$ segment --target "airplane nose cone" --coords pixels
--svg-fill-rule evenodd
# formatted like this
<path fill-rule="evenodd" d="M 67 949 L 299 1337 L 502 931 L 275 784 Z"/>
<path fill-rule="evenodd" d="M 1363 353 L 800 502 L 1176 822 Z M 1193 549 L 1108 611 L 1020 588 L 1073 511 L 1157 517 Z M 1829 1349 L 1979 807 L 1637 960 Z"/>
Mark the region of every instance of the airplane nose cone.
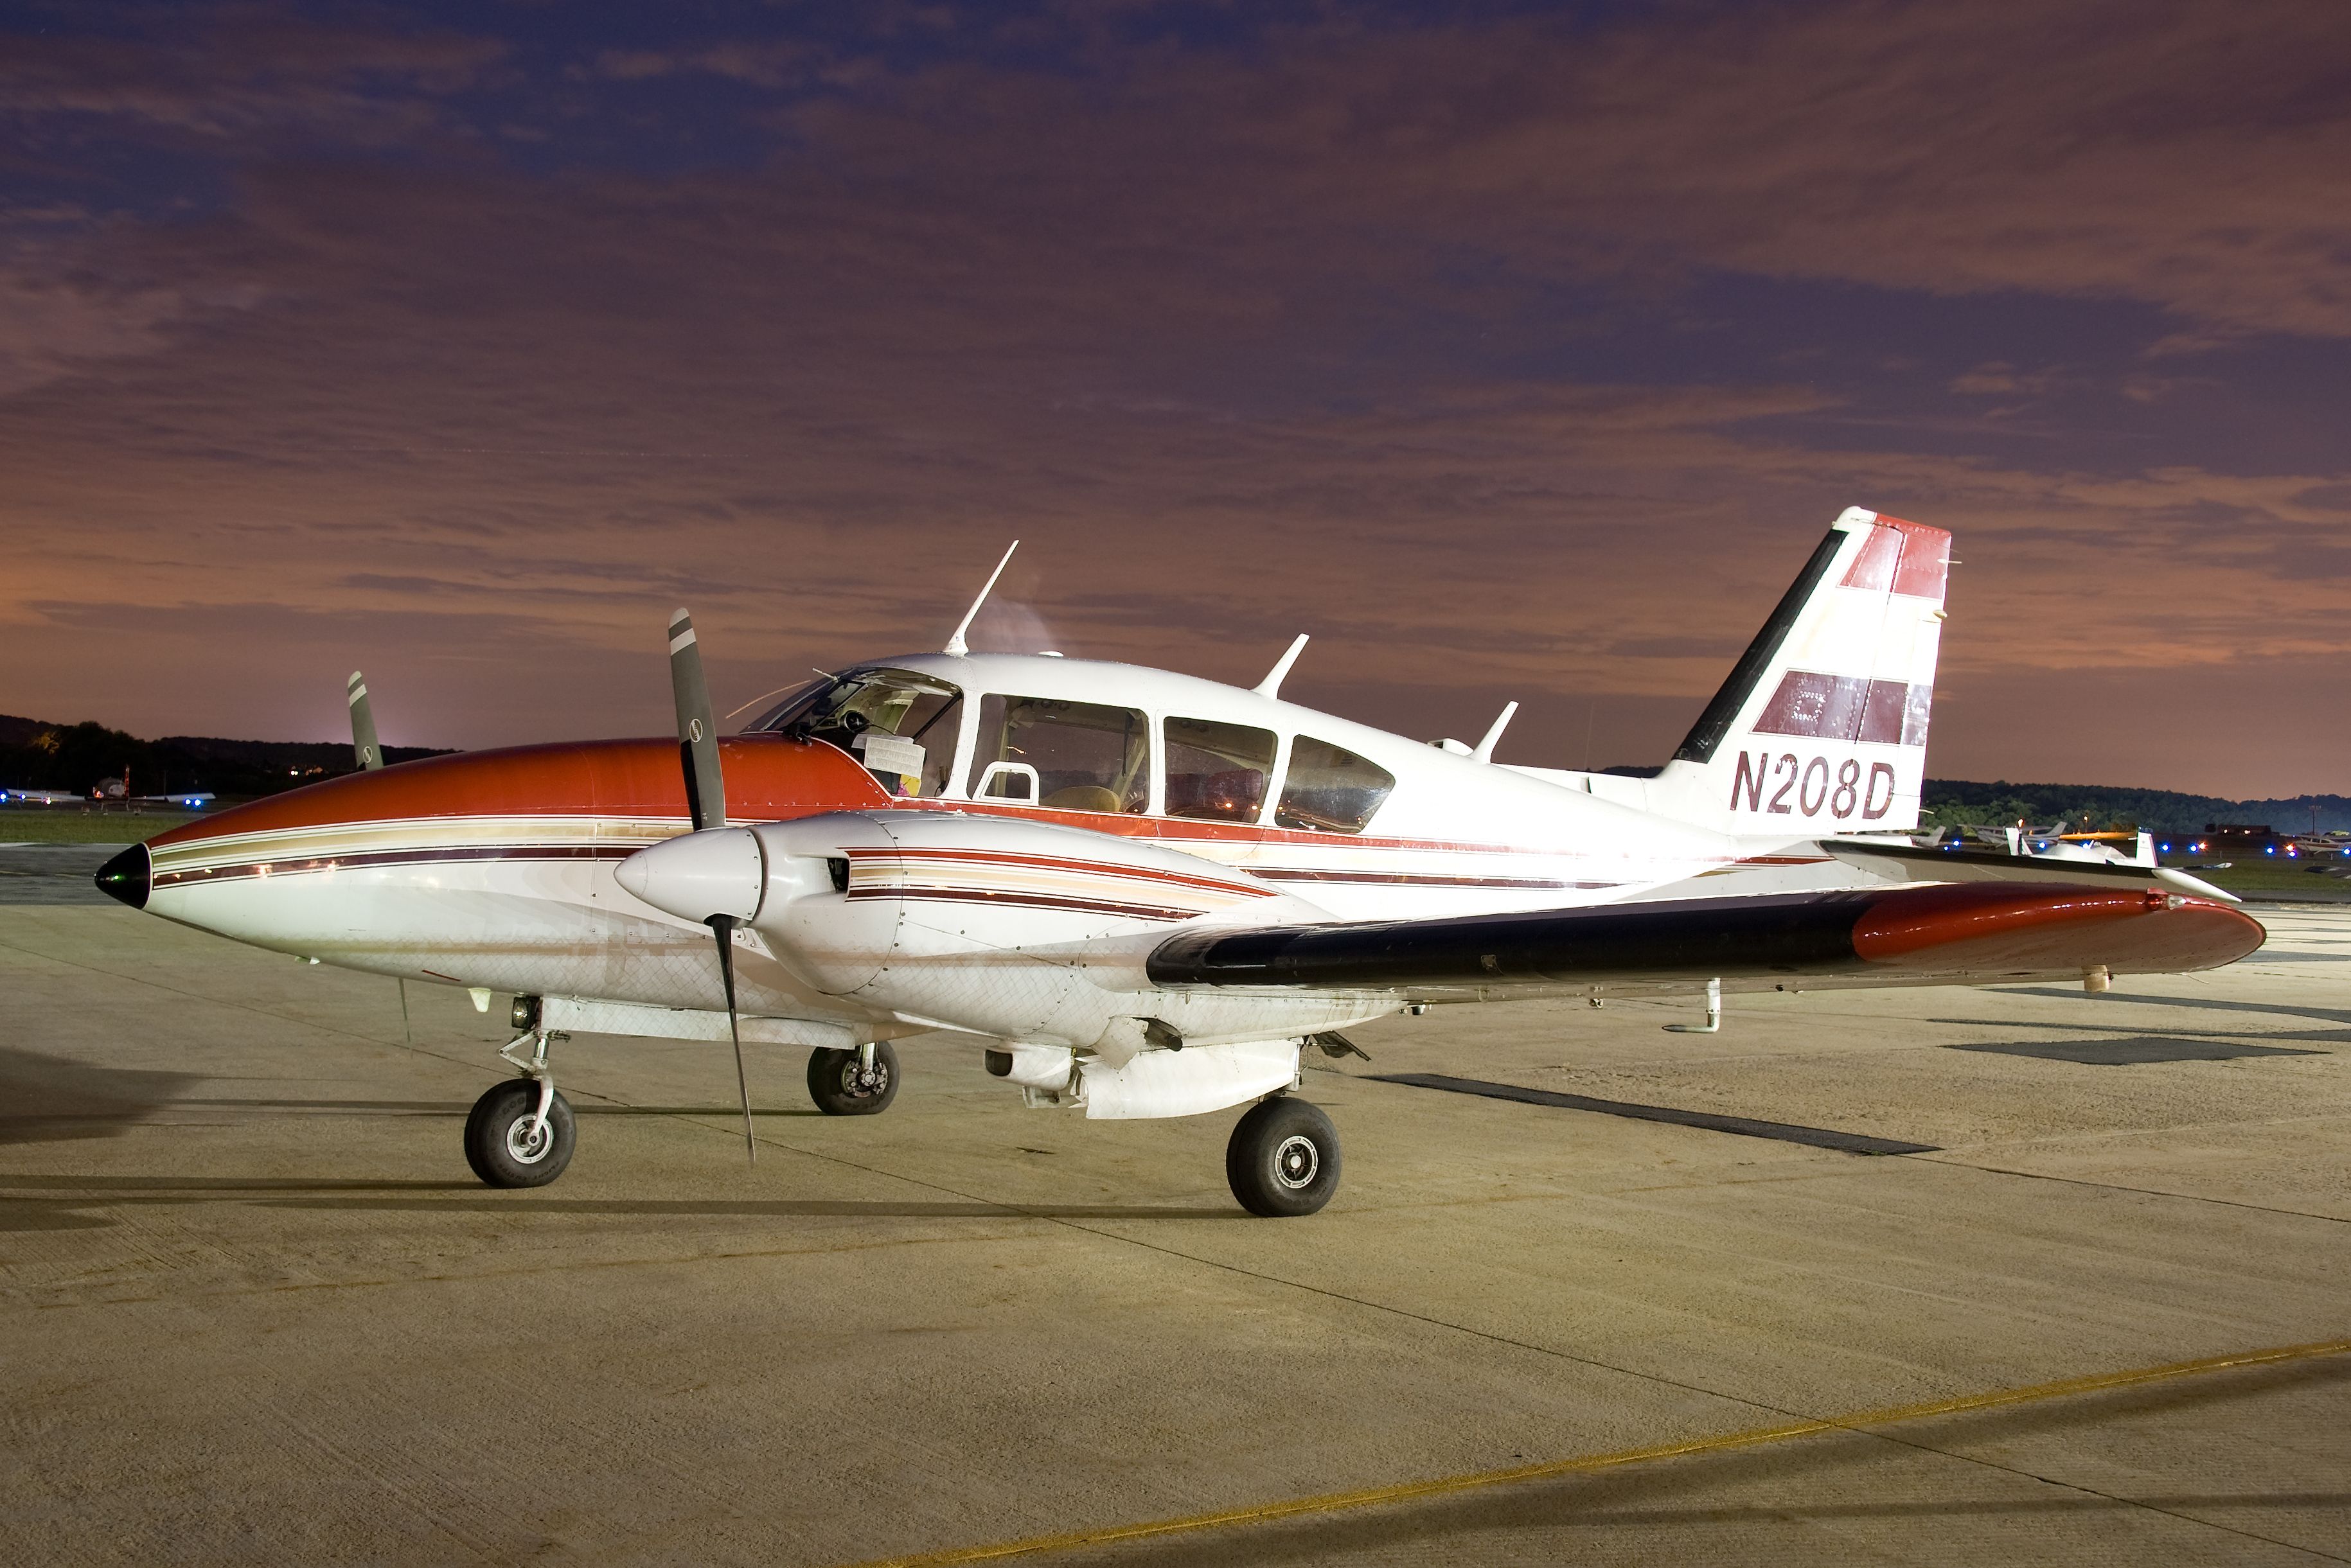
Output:
<path fill-rule="evenodd" d="M 151 889 L 151 855 L 145 844 L 137 844 L 108 860 L 95 875 L 94 881 L 99 890 L 134 909 L 144 909 Z"/>

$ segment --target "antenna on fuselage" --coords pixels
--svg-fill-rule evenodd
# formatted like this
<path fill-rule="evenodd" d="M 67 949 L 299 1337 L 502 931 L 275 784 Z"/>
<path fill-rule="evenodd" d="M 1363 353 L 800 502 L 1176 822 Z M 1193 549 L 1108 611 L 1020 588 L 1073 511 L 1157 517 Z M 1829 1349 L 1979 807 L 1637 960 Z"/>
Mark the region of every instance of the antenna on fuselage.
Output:
<path fill-rule="evenodd" d="M 1475 761 L 1490 763 L 1496 745 L 1519 708 L 1519 702 L 1512 701 L 1507 703 L 1471 753 Z"/>
<path fill-rule="evenodd" d="M 1299 634 L 1284 654 L 1280 659 L 1266 677 L 1253 689 L 1256 694 L 1270 699 L 1278 698 L 1280 684 L 1294 664 L 1309 639 L 1309 634 Z"/>
<path fill-rule="evenodd" d="M 1008 548 L 998 565 L 950 637 L 942 651 L 948 656 L 963 657 L 968 652 L 966 634 L 1020 542 L 1016 538 Z"/>

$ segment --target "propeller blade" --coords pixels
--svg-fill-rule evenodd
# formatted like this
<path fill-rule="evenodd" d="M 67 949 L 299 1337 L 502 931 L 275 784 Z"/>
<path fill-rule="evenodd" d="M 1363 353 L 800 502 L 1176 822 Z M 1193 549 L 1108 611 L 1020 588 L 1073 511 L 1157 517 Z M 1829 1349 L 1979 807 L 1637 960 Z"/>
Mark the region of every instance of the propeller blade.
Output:
<path fill-rule="evenodd" d="M 747 1092 L 747 1082 L 741 1048 L 732 956 L 732 933 L 737 922 L 733 917 L 722 915 L 711 918 L 709 923 L 716 936 L 722 981 L 726 997 L 743 1113 L 747 1158 L 756 1167 L 756 1145 Z"/>
<path fill-rule="evenodd" d="M 716 727 L 696 637 L 688 612 L 681 607 L 669 623 L 669 647 L 683 774 L 693 829 L 725 828 L 726 799 Z M 749 1161 L 756 1167 L 756 1147 L 740 1036 L 731 937 L 738 920 L 732 915 L 711 916 L 707 922 L 716 937 L 720 971 L 729 1021 Z"/>
<path fill-rule="evenodd" d="M 354 670 L 349 679 L 347 689 L 356 759 L 362 769 L 372 770 L 382 766 L 382 759 L 367 690 L 361 672 Z"/>
<path fill-rule="evenodd" d="M 699 648 L 688 611 L 680 607 L 669 622 L 669 649 L 682 763 L 692 822 L 695 829 L 725 826 L 725 797 L 716 735 Z"/>

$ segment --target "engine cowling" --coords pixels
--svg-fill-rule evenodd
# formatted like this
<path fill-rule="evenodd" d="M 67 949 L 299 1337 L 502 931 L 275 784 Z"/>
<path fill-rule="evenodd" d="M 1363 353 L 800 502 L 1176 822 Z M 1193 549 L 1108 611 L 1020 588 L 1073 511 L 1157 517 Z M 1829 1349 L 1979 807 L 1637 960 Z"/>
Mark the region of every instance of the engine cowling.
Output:
<path fill-rule="evenodd" d="M 1034 822 L 974 814 L 910 811 L 837 813 L 753 827 L 704 830 L 640 851 L 619 868 L 622 886 L 656 908 L 697 922 L 726 914 L 747 922 L 794 974 L 817 990 L 905 1017 L 998 1036 L 1097 1048 L 1123 1064 L 1136 1049 L 1140 954 L 1178 924 L 1207 916 L 1296 904 L 1246 873 L 1146 841 Z M 1129 937 L 1137 950 L 1122 961 L 1115 949 Z"/>

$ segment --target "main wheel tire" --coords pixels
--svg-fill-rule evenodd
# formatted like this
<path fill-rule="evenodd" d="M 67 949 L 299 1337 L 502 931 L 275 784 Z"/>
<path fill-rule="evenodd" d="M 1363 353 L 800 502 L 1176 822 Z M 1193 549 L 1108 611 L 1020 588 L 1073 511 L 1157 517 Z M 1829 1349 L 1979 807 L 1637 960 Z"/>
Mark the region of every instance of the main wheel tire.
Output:
<path fill-rule="evenodd" d="M 1249 1212 L 1263 1217 L 1296 1217 L 1314 1213 L 1325 1206 L 1336 1189 L 1341 1176 L 1341 1153 L 1335 1128 L 1322 1110 L 1307 1102 L 1283 1096 L 1260 1102 L 1246 1114 L 1233 1130 L 1227 1152 L 1228 1180 L 1236 1198 Z"/>
<path fill-rule="evenodd" d="M 862 1068 L 857 1049 L 818 1048 L 810 1054 L 807 1073 L 808 1089 L 815 1104 L 825 1115 L 877 1115 L 891 1104 L 899 1087 L 899 1062 L 890 1043 L 876 1043 L 871 1072 Z"/>
<path fill-rule="evenodd" d="M 493 1087 L 476 1101 L 465 1123 L 465 1147 L 467 1162 L 479 1179 L 494 1188 L 527 1188 L 549 1185 L 562 1174 L 574 1152 L 576 1126 L 572 1110 L 559 1092 L 551 1097 L 544 1133 L 534 1133 L 539 1085 L 532 1079 L 508 1079 Z"/>

